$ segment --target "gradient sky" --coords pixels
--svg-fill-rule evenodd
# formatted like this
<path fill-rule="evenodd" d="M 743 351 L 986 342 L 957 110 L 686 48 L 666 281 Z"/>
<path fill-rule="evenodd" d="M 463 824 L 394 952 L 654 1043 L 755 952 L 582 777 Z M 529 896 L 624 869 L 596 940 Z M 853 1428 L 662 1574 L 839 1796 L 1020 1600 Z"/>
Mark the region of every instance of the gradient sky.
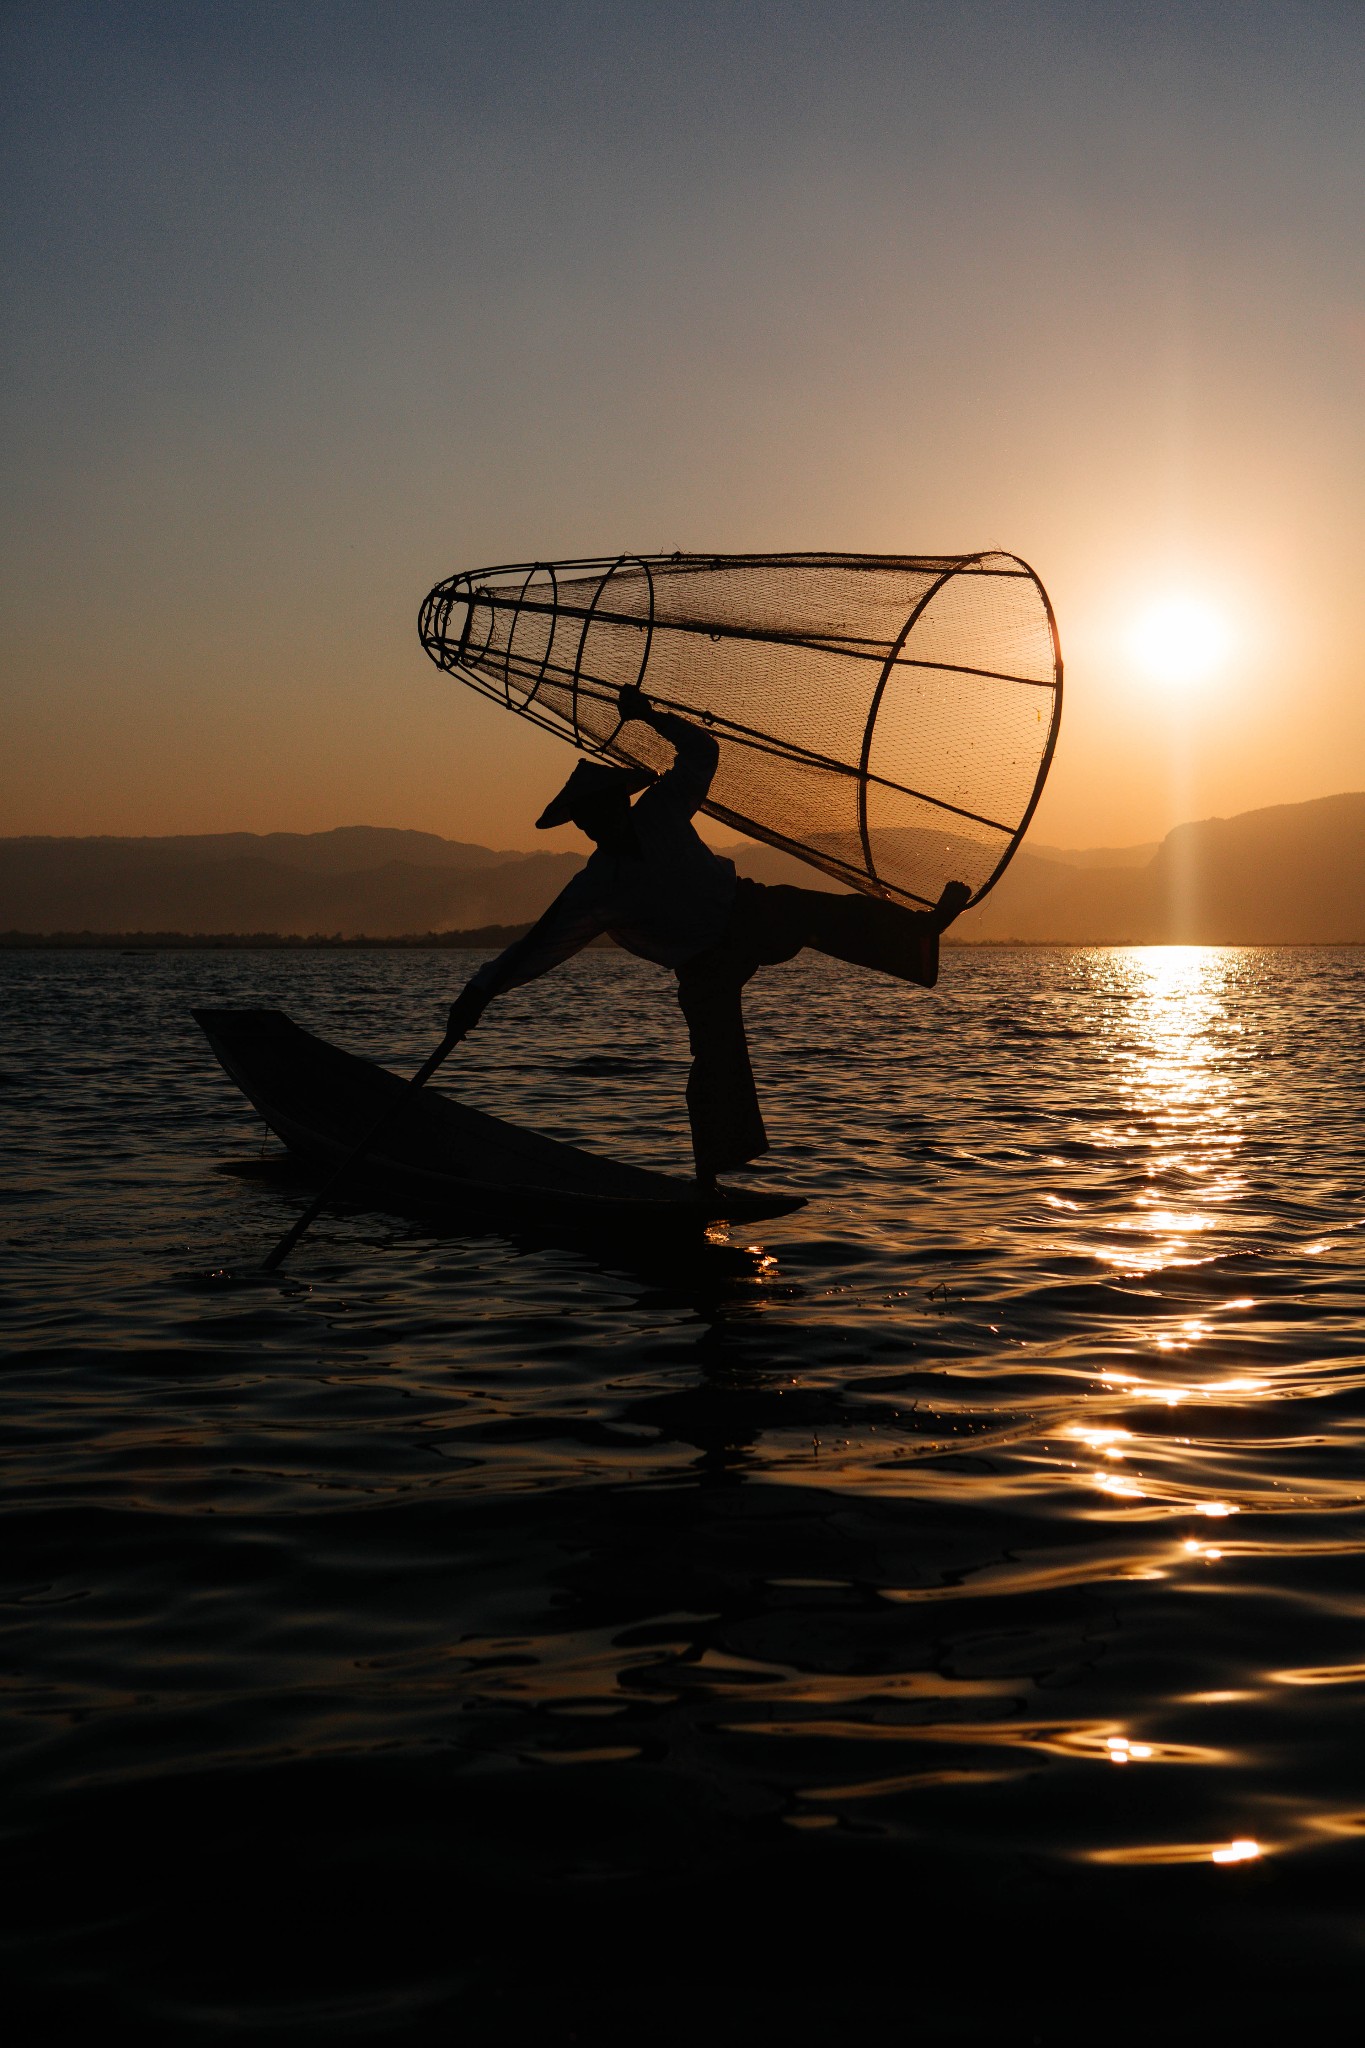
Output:
<path fill-rule="evenodd" d="M 1033 836 L 1067 846 L 1146 841 L 1180 820 L 1365 786 L 1365 5 L 1142 3 L 663 5 L 62 4 L 47 0 L 0 16 L 5 139 L 3 832 L 153 832 L 393 824 L 516 847 L 571 762 L 567 749 L 436 674 L 415 639 L 418 602 L 439 576 L 479 563 L 624 550 L 820 548 L 942 553 L 1001 545 L 1030 559 L 1054 595 L 1069 672 L 1061 744 Z M 1190 592 L 1227 616 L 1235 643 L 1225 669 L 1197 688 L 1156 687 L 1135 672 L 1126 637 L 1146 601 Z"/>

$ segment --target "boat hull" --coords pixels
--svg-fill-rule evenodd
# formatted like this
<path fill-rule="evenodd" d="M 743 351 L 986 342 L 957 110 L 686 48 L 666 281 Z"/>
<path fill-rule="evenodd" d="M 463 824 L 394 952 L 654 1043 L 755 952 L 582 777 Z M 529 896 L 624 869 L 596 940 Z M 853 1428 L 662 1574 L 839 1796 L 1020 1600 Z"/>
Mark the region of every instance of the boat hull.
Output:
<path fill-rule="evenodd" d="M 491 1117 L 430 1086 L 409 1099 L 375 1139 L 344 1192 L 354 1200 L 364 1189 L 378 1189 L 408 1205 L 454 1207 L 490 1218 L 573 1220 L 579 1224 L 654 1228 L 770 1218 L 803 1207 L 803 1198 L 770 1191 L 735 1188 L 704 1195 L 695 1182 L 604 1158 Z M 312 1170 L 331 1171 L 343 1163 L 385 1110 L 398 1104 L 408 1085 L 403 1077 L 313 1036 L 278 1010 L 195 1010 L 194 1015 L 225 1071 L 292 1154 Z"/>

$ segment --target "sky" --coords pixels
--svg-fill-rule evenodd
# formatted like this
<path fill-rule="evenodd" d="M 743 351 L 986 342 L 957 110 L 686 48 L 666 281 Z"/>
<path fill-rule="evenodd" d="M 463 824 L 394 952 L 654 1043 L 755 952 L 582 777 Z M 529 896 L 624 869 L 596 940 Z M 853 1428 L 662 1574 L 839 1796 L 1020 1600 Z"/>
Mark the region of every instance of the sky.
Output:
<path fill-rule="evenodd" d="M 512 849 L 537 843 L 531 821 L 570 767 L 569 750 L 435 671 L 415 637 L 419 601 L 436 580 L 473 565 L 626 551 L 826 549 L 938 554 L 1001 546 L 1033 563 L 1054 599 L 1068 672 L 1060 745 L 1032 837 L 1062 847 L 1142 843 L 1181 821 L 1365 787 L 1365 8 L 1288 0 L 834 4 L 418 5 L 225 1 L 123 6 L 46 1 L 3 8 L 3 680 L 0 684 L 0 832 L 148 834 L 394 824 Z M 1150 607 L 1182 603 L 1215 649 L 1194 676 L 1179 644 L 1152 671 Z"/>

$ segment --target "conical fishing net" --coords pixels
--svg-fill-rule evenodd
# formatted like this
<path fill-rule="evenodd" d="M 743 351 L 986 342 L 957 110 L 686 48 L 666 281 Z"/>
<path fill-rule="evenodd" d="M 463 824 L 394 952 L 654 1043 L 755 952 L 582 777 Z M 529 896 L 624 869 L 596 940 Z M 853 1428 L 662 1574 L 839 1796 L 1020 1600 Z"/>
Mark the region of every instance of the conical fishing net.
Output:
<path fill-rule="evenodd" d="M 432 659 L 485 694 L 590 752 L 657 771 L 673 758 L 668 745 L 638 721 L 620 726 L 616 697 L 623 684 L 638 684 L 656 705 L 704 722 L 720 745 L 720 760 L 705 811 L 738 831 L 795 855 L 853 889 L 918 906 L 934 902 L 948 880 L 965 881 L 977 901 L 1001 875 L 1037 803 L 1055 744 L 1061 704 L 1061 662 L 1051 607 L 1036 574 L 1014 556 L 992 553 L 954 558 L 813 555 L 628 557 L 490 568 L 461 573 L 436 587 L 421 609 L 420 636 Z"/>

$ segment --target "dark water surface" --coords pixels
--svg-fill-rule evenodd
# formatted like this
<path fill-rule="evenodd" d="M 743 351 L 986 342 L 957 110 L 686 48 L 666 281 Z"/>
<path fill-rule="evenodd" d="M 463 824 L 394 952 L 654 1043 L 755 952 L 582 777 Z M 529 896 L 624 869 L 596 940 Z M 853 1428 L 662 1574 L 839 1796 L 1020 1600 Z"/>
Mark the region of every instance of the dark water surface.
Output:
<path fill-rule="evenodd" d="M 444 954 L 2 954 L 5 1856 L 21 1885 L 5 1927 L 6 1968 L 60 2039 L 120 2014 L 142 2040 L 1243 2039 L 1344 2019 L 1365 1963 L 1365 1282 L 1365 953 L 1176 949 L 949 953 L 933 996 L 817 961 L 773 971 L 751 993 L 755 1058 L 775 1145 L 761 1178 L 808 1193 L 807 1210 L 753 1234 L 652 1250 L 516 1241 L 368 1211 L 323 1218 L 279 1277 L 251 1275 L 307 1189 L 215 1170 L 258 1150 L 261 1130 L 189 1020 L 190 1004 L 276 1003 L 326 1037 L 409 1068 L 431 1047 L 464 964 Z M 683 1043 L 666 976 L 607 952 L 504 1000 L 454 1061 L 447 1084 L 475 1103 L 650 1164 L 681 1164 Z"/>

